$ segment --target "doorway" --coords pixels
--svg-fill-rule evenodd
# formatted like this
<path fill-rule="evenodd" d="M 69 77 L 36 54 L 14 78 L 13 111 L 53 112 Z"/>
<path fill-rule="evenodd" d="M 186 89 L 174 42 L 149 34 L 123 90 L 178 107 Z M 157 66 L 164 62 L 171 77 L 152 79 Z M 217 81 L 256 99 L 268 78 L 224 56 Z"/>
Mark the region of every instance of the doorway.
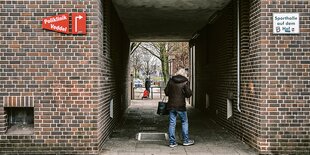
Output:
<path fill-rule="evenodd" d="M 188 42 L 132 42 L 130 49 L 130 64 L 131 87 L 130 92 L 131 96 L 131 100 L 159 100 L 165 98 L 164 89 L 168 81 L 174 74 L 178 70 L 182 68 L 188 70 L 189 70 L 190 66 L 189 46 Z M 191 77 L 191 74 L 188 74 L 188 77 Z"/>

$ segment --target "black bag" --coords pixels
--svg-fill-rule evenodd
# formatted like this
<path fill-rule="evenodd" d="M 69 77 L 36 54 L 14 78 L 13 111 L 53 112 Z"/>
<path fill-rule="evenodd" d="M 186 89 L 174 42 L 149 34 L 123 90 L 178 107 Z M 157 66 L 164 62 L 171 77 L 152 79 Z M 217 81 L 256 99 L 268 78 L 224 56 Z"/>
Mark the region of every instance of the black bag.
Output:
<path fill-rule="evenodd" d="M 168 115 L 169 113 L 169 111 L 167 109 L 167 102 L 164 101 L 165 97 L 164 96 L 163 100 L 158 102 L 157 114 L 160 115 Z"/>
<path fill-rule="evenodd" d="M 190 98 L 192 95 L 192 91 L 191 91 L 189 82 L 187 82 L 182 89 L 182 92 L 186 98 Z"/>

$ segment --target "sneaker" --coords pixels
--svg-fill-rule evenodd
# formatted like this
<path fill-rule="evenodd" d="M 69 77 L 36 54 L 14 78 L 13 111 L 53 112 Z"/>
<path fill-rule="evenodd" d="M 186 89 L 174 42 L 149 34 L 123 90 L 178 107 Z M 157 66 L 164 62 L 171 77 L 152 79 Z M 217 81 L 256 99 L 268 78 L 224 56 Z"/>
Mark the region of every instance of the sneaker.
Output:
<path fill-rule="evenodd" d="M 169 144 L 170 149 L 171 148 L 173 148 L 179 145 L 176 143 L 174 144 Z"/>
<path fill-rule="evenodd" d="M 194 140 L 188 140 L 188 142 L 184 142 L 183 145 L 184 146 L 189 146 L 194 144 Z"/>

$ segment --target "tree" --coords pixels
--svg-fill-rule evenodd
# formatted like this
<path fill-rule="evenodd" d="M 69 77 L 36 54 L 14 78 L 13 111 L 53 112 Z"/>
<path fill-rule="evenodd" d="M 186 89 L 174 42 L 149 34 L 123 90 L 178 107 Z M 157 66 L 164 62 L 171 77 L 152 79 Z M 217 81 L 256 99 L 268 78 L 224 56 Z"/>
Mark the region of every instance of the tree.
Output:
<path fill-rule="evenodd" d="M 164 80 L 164 81 L 166 84 L 169 78 L 169 66 L 168 61 L 169 51 L 171 50 L 173 46 L 167 42 L 150 42 L 148 43 L 142 43 L 141 46 L 143 48 L 153 55 L 154 56 L 160 60 L 161 64 L 162 72 Z"/>
<path fill-rule="evenodd" d="M 147 77 L 149 77 L 151 70 L 150 72 L 150 68 L 151 62 L 150 62 L 152 58 L 152 55 L 148 52 L 143 51 L 143 55 L 140 56 L 142 59 L 144 63 L 143 67 L 144 69 L 144 71 Z"/>
<path fill-rule="evenodd" d="M 152 61 L 155 59 L 151 56 L 153 56 L 158 59 L 161 63 L 161 70 L 164 80 L 166 84 L 169 78 L 169 62 L 173 62 L 171 67 L 175 69 L 171 72 L 175 72 L 178 68 L 188 68 L 189 66 L 188 43 L 182 42 L 142 42 L 137 43 L 132 43 L 131 46 L 131 54 L 134 58 L 135 63 L 134 61 L 135 74 L 137 69 L 144 69 L 146 76 L 150 75 L 151 71 L 150 66 L 154 66 L 155 61 Z M 169 55 L 173 57 L 173 59 L 169 60 Z"/>
<path fill-rule="evenodd" d="M 130 55 L 132 55 L 141 44 L 141 42 L 131 42 L 130 47 Z"/>
<path fill-rule="evenodd" d="M 138 76 L 138 74 L 137 74 L 140 69 L 141 69 L 142 65 L 141 57 L 140 56 L 139 52 L 136 52 L 141 43 L 142 42 L 132 42 L 130 45 L 130 58 L 131 56 L 130 60 L 132 65 L 132 67 L 134 70 L 134 78 L 137 78 Z"/>
<path fill-rule="evenodd" d="M 189 47 L 187 42 L 176 42 L 172 52 L 171 51 L 170 55 L 173 55 L 174 59 L 173 67 L 171 68 L 175 69 L 172 71 L 175 72 L 180 68 L 189 68 Z"/>

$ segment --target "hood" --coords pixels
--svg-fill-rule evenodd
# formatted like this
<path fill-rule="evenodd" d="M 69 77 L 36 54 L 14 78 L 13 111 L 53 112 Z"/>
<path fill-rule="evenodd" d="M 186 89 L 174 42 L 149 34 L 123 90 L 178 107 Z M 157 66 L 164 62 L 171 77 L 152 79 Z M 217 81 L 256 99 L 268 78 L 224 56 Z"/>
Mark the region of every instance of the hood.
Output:
<path fill-rule="evenodd" d="M 178 83 L 182 83 L 186 81 L 187 81 L 189 80 L 185 77 L 181 75 L 175 75 L 177 76 L 173 76 L 172 79 L 174 82 Z"/>

